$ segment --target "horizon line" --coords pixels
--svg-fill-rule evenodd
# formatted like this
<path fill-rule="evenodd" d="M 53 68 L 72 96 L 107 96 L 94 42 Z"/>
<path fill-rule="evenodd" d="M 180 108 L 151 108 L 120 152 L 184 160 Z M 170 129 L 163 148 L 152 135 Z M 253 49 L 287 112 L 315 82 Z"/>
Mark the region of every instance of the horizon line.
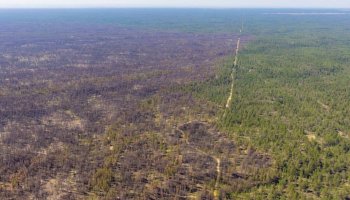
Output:
<path fill-rule="evenodd" d="M 63 7 L 58 6 L 56 7 L 47 6 L 43 6 L 41 7 L 0 7 L 0 9 L 332 9 L 349 10 L 350 12 L 350 7 L 297 7 L 218 7 L 202 7 L 192 6 L 194 7 L 188 6 L 168 6 L 170 7 L 164 6 L 118 6 L 109 6 L 111 7 L 105 6 L 85 6 L 69 7 L 71 6 Z"/>

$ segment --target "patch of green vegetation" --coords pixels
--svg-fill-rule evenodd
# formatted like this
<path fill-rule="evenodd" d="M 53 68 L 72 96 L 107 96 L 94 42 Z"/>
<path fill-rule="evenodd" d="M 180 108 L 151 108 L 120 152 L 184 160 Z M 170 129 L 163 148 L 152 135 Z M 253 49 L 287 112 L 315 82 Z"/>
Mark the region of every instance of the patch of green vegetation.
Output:
<path fill-rule="evenodd" d="M 100 192 L 108 192 L 109 188 L 110 189 L 113 178 L 112 172 L 110 169 L 106 168 L 99 168 L 101 169 L 97 169 L 96 173 L 95 173 L 91 182 L 91 185 L 93 185 L 93 190 Z"/>

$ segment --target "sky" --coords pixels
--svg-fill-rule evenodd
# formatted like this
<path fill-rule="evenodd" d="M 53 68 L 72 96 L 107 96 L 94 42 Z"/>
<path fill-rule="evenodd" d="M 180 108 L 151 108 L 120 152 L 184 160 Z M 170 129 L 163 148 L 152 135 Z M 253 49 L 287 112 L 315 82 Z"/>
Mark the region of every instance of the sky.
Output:
<path fill-rule="evenodd" d="M 82 8 L 105 7 L 176 7 L 187 7 L 191 8 L 195 7 L 200 8 L 350 8 L 350 0 L 0 0 L 0 8 Z"/>

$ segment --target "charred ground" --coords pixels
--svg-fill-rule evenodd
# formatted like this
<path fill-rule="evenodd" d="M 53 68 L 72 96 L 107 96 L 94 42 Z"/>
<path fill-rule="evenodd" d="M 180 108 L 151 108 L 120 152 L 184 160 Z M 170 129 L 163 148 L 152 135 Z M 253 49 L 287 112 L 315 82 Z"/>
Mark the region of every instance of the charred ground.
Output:
<path fill-rule="evenodd" d="M 183 125 L 190 120 L 213 120 L 217 113 L 219 105 L 200 100 L 188 92 L 179 90 L 183 85 L 205 81 L 215 76 L 218 68 L 218 63 L 222 63 L 225 57 L 233 53 L 237 35 L 225 34 L 194 33 L 154 31 L 103 25 L 93 26 L 74 24 L 54 24 L 4 24 L 1 29 L 0 118 L 1 151 L 0 184 L 1 198 L 70 198 L 105 197 L 110 199 L 145 198 L 187 198 L 201 196 L 211 198 L 217 174 L 215 161 L 212 156 L 216 155 L 222 157 L 222 183 L 229 187 L 228 192 L 234 186 L 238 191 L 264 182 L 255 176 L 254 169 L 271 166 L 270 158 L 254 153 L 253 148 L 245 152 L 231 140 L 214 129 L 212 125 L 196 122 Z M 185 142 L 179 130 L 188 135 L 190 144 Z M 246 42 L 250 37 L 243 37 Z M 240 167 L 250 165 L 250 168 Z"/>

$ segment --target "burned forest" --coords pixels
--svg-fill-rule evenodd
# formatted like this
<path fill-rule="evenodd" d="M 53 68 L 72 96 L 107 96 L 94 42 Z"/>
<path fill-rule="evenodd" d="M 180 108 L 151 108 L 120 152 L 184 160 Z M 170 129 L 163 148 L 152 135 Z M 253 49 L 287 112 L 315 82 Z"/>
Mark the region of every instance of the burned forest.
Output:
<path fill-rule="evenodd" d="M 350 117 L 349 97 L 350 73 L 349 11 L 330 10 L 325 13 L 315 10 L 287 10 L 253 9 L 48 9 L 7 10 L 0 10 L 0 200 L 19 199 L 100 199 L 104 200 L 145 199 L 314 199 L 349 199 L 350 189 Z"/>

